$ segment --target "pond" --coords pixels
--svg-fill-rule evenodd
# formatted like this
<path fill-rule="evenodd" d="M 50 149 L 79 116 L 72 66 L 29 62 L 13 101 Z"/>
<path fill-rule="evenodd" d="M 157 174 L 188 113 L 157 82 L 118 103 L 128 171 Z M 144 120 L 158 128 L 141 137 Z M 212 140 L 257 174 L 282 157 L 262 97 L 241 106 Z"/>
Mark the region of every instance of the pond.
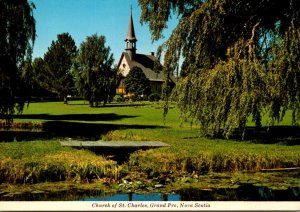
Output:
<path fill-rule="evenodd" d="M 225 189 L 203 190 L 195 188 L 183 189 L 173 193 L 174 194 L 151 193 L 143 194 L 130 193 L 128 194 L 117 194 L 109 196 L 103 196 L 83 198 L 78 200 L 89 201 L 300 201 L 300 187 L 294 187 L 284 190 L 275 190 L 265 187 L 257 187 L 250 184 L 245 184 L 236 189 Z"/>
<path fill-rule="evenodd" d="M 119 193 L 111 195 L 106 195 L 102 192 L 96 191 L 80 191 L 72 190 L 61 192 L 46 193 L 40 192 L 23 194 L 10 196 L 0 195 L 0 201 L 55 201 L 59 200 L 68 201 L 300 201 L 300 187 L 293 187 L 283 190 L 278 190 L 260 186 L 255 186 L 251 184 L 242 184 L 237 188 L 203 189 L 193 188 L 182 189 L 170 194 L 158 193 L 160 192 L 143 194 L 135 193 Z"/>

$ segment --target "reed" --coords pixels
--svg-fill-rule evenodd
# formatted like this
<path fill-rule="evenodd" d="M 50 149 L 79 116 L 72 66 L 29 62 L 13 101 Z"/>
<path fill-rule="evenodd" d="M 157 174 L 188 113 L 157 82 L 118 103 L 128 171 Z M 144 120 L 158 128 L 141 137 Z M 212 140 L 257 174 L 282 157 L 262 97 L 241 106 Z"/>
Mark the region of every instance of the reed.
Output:
<path fill-rule="evenodd" d="M 185 152 L 177 153 L 170 151 L 149 150 L 147 151 L 140 151 L 131 155 L 128 165 L 130 171 L 143 172 L 148 174 L 148 176 L 161 175 L 168 173 L 172 173 L 173 175 L 182 176 L 193 174 L 202 175 L 211 172 L 229 172 L 252 171 L 258 171 L 262 169 L 295 167 L 300 166 L 300 160 L 293 156 L 273 154 L 246 153 L 242 151 L 240 152 L 200 152 L 199 154 L 191 155 Z"/>
<path fill-rule="evenodd" d="M 121 169 L 115 161 L 109 160 L 101 156 L 97 156 L 89 152 L 77 150 L 70 150 L 68 151 L 58 151 L 54 153 L 51 153 L 40 156 L 33 155 L 30 157 L 26 156 L 15 158 L 8 157 L 4 159 L 0 160 L 0 183 L 22 184 L 46 182 L 66 181 L 87 182 L 91 182 L 103 178 L 118 179 L 120 175 Z"/>
<path fill-rule="evenodd" d="M 9 125 L 7 125 L 7 123 L 3 121 L 0 121 L 0 129 L 6 129 L 23 130 L 41 130 L 43 127 L 43 123 L 39 122 L 35 122 L 31 121 L 27 122 L 14 122 Z"/>

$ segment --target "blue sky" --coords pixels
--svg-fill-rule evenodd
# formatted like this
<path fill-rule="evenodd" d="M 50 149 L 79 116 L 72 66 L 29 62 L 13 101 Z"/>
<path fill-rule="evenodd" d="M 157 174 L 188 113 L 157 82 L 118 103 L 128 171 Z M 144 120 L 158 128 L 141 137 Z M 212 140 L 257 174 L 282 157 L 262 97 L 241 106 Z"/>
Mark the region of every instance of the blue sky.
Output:
<path fill-rule="evenodd" d="M 65 32 L 68 32 L 74 39 L 78 48 L 80 47 L 81 42 L 85 40 L 87 36 L 97 33 L 99 35 L 104 35 L 106 38 L 106 45 L 110 47 L 115 59 L 115 63 L 117 63 L 121 54 L 124 50 L 125 46 L 124 40 L 126 36 L 129 19 L 130 9 L 130 5 L 132 5 L 133 20 L 137 39 L 137 53 L 147 53 L 152 51 L 156 52 L 158 46 L 163 43 L 164 39 L 152 43 L 148 25 L 144 24 L 140 25 L 140 18 L 141 10 L 138 4 L 137 0 L 31 0 L 35 5 L 34 16 L 36 20 L 36 32 L 37 36 L 33 52 L 33 58 L 38 57 L 42 57 L 51 44 L 52 40 L 56 40 L 58 34 Z M 170 21 L 169 26 L 164 32 L 165 37 L 167 38 L 177 23 L 176 19 Z"/>

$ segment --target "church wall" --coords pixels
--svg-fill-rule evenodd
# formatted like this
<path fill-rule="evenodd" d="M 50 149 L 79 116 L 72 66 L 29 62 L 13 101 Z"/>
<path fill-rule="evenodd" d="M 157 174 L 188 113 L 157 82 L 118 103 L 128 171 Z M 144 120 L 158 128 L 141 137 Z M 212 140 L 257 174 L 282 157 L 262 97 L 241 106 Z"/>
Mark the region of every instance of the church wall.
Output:
<path fill-rule="evenodd" d="M 122 60 L 121 61 L 120 66 L 118 67 L 121 74 L 125 77 L 127 76 L 130 70 L 129 64 L 128 63 L 125 57 L 123 56 Z"/>

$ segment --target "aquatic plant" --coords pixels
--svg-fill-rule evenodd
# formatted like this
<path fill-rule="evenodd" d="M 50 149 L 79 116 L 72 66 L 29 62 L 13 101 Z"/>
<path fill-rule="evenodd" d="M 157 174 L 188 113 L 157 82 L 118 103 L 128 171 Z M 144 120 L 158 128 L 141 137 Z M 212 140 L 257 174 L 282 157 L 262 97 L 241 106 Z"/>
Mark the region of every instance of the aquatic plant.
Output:
<path fill-rule="evenodd" d="M 147 151 L 139 151 L 131 155 L 130 159 L 128 163 L 129 170 L 134 171 L 141 171 L 146 173 L 150 176 L 171 173 L 175 175 L 195 174 L 200 175 L 206 174 L 210 172 L 228 172 L 251 171 L 259 171 L 263 169 L 279 168 L 294 167 L 300 166 L 299 160 L 295 160 L 295 157 L 289 157 L 286 155 L 280 155 L 276 153 L 272 154 L 262 154 L 249 152 L 248 154 L 242 151 L 240 152 L 212 152 L 214 153 L 204 151 L 194 155 L 190 155 L 184 152 L 176 153 L 170 151 L 149 150 Z"/>
<path fill-rule="evenodd" d="M 38 158 L 13 159 L 11 158 L 0 160 L 0 183 L 6 183 L 19 184 L 47 182 L 64 181 L 90 182 L 105 177 L 114 179 L 118 179 L 121 169 L 115 161 L 105 159 L 104 157 L 81 151 L 77 151 L 77 153 L 71 152 L 64 152 L 51 155 L 47 155 L 38 159 Z"/>
<path fill-rule="evenodd" d="M 25 122 L 14 122 L 9 125 L 7 125 L 7 123 L 3 121 L 0 121 L 0 129 L 10 129 L 27 130 L 41 130 L 43 127 L 43 123 L 39 122 L 31 122 L 33 121 Z"/>

